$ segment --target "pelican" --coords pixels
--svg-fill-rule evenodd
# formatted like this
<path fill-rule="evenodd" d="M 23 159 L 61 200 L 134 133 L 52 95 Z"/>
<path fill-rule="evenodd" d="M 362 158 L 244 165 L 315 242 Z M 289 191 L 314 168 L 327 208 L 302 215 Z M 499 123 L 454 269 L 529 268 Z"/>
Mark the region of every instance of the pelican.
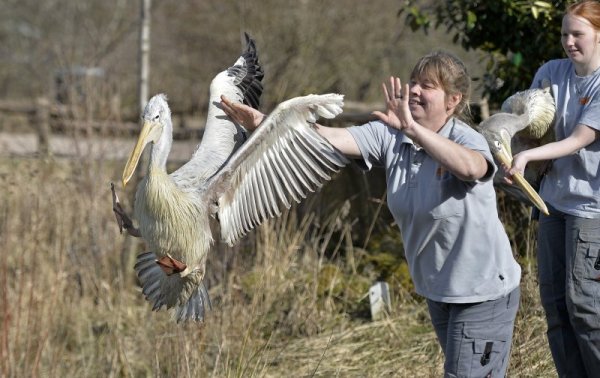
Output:
<path fill-rule="evenodd" d="M 487 141 L 494 156 L 499 162 L 508 167 L 512 165 L 513 151 L 518 152 L 547 142 L 553 138 L 553 124 L 555 112 L 555 104 L 548 85 L 541 89 L 530 89 L 515 93 L 503 102 L 500 112 L 493 115 L 481 122 L 478 128 Z M 513 175 L 513 179 L 522 192 L 515 192 L 512 186 L 505 185 L 502 174 L 498 174 L 494 180 L 498 186 L 520 199 L 527 199 L 543 213 L 548 214 L 547 206 L 529 182 L 536 182 L 542 172 L 541 164 L 529 164 L 524 177 L 520 172 Z"/>
<path fill-rule="evenodd" d="M 152 251 L 138 255 L 135 267 L 144 295 L 156 311 L 162 308 L 172 309 L 176 321 L 202 321 L 210 302 L 203 280 L 206 272 L 206 262 L 215 237 L 209 223 L 215 217 L 220 224 L 220 238 L 231 247 L 251 230 L 267 219 L 279 216 L 293 201 L 300 202 L 308 193 L 316 190 L 336 172 L 349 162 L 343 155 L 316 132 L 313 125 L 319 117 L 332 118 L 342 112 L 343 96 L 338 94 L 312 95 L 294 98 L 280 104 L 246 140 L 242 129 L 228 118 L 219 106 L 221 96 L 256 107 L 263 88 L 260 82 L 263 76 L 253 41 L 247 37 L 247 50 L 230 68 L 218 74 L 211 83 L 209 109 L 203 138 L 189 162 L 168 175 L 166 168 L 166 162 L 172 143 L 172 124 L 166 96 L 162 94 L 152 97 L 143 112 L 143 128 L 123 172 L 123 187 L 130 180 L 138 164 L 140 156 L 146 145 L 151 144 L 150 156 L 147 174 L 138 185 L 135 199 L 134 214 L 139 224 L 139 230 L 133 229 L 131 219 L 122 216 L 122 209 L 113 196 L 113 204 L 120 226 L 139 232 Z"/>

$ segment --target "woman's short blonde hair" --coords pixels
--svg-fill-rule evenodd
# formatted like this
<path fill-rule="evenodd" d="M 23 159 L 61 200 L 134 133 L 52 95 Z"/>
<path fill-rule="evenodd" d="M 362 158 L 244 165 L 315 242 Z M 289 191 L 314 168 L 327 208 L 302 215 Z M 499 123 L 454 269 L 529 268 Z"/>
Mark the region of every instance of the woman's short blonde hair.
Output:
<path fill-rule="evenodd" d="M 459 103 L 456 107 L 453 115 L 467 122 L 471 120 L 469 104 L 471 89 L 471 80 L 467 72 L 465 64 L 457 57 L 450 53 L 442 51 L 435 51 L 420 58 L 411 72 L 410 79 L 420 81 L 428 81 L 433 83 L 443 89 L 447 96 L 457 94 L 461 94 L 461 99 Z"/>

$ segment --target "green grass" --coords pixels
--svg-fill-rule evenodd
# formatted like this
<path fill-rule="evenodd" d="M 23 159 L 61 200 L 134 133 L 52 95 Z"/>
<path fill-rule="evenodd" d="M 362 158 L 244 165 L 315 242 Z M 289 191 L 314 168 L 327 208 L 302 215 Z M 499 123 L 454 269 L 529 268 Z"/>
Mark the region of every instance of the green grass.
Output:
<path fill-rule="evenodd" d="M 305 207 L 260 227 L 234 249 L 218 244 L 210 257 L 207 281 L 214 308 L 204 324 L 175 325 L 167 312 L 153 312 L 141 295 L 133 270 L 134 255 L 145 250 L 143 243 L 119 234 L 112 212 L 109 182 L 118 180 L 123 166 L 105 161 L 52 161 L 1 159 L 0 164 L 0 251 L 0 376 L 7 377 L 277 377 L 281 376 L 356 377 L 440 377 L 443 361 L 423 300 L 413 294 L 401 270 L 394 270 L 389 258 L 373 258 L 373 254 L 392 248 L 397 235 L 374 234 L 366 249 L 354 239 L 356 219 L 344 198 L 323 202 L 311 197 Z M 538 377 L 555 375 L 545 337 L 545 324 L 537 292 L 533 263 L 524 264 L 521 307 L 517 318 L 509 377 Z M 383 275 L 386 271 L 394 298 L 390 316 L 378 322 L 369 321 L 366 293 L 370 284 Z M 124 206 L 131 210 L 131 192 L 119 191 Z"/>

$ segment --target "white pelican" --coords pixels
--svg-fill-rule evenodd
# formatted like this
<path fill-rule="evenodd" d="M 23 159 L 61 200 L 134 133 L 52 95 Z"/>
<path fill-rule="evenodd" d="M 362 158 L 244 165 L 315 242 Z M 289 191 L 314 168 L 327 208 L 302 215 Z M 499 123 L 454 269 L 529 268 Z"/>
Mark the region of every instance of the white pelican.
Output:
<path fill-rule="evenodd" d="M 531 89 L 515 93 L 502 103 L 501 111 L 481 122 L 478 128 L 486 139 L 496 159 L 505 166 L 511 167 L 513 152 L 517 152 L 543 144 L 553 138 L 553 124 L 555 112 L 555 104 L 549 86 L 542 89 Z M 506 184 L 503 179 L 503 173 L 499 172 L 495 178 L 495 183 L 510 194 L 520 199 L 528 200 L 546 215 L 548 210 L 544 202 L 530 184 L 537 182 L 545 164 L 530 164 L 526 170 L 525 177 L 518 173 L 512 177 L 515 182 L 522 192 L 513 190 L 513 186 Z"/>
<path fill-rule="evenodd" d="M 166 161 L 172 142 L 172 127 L 169 108 L 164 94 L 156 95 L 150 100 L 143 113 L 143 129 L 123 172 L 123 186 L 127 184 L 134 172 L 144 147 L 151 143 L 150 158 L 147 175 L 141 180 L 137 188 L 134 211 L 139 224 L 139 231 L 153 252 L 139 254 L 135 268 L 145 295 L 155 310 L 165 307 L 174 309 L 174 316 L 177 322 L 187 320 L 201 321 L 210 302 L 203 282 L 207 257 L 213 243 L 213 235 L 209 223 L 211 217 L 216 217 L 220 224 L 220 237 L 231 246 L 266 219 L 280 215 L 283 207 L 289 208 L 293 199 L 298 202 L 310 191 L 315 191 L 335 172 L 348 163 L 347 159 L 317 133 L 311 125 L 318 117 L 333 118 L 342 111 L 343 96 L 338 94 L 312 95 L 292 99 L 280 104 L 243 143 L 241 128 L 229 120 L 219 106 L 221 96 L 257 107 L 261 90 L 262 71 L 258 63 L 253 41 L 249 40 L 247 50 L 232 67 L 218 74 L 211 83 L 209 111 L 203 139 L 189 162 L 170 174 L 166 173 Z M 122 217 L 122 210 L 116 200 L 115 212 L 125 228 L 131 229 L 131 220 Z"/>

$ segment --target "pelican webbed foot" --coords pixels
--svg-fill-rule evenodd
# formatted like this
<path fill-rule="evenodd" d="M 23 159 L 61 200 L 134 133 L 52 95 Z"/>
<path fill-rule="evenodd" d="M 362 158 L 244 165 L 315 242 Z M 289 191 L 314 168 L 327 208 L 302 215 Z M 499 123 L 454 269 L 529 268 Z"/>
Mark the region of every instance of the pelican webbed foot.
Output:
<path fill-rule="evenodd" d="M 183 272 L 187 268 L 186 264 L 173 258 L 169 255 L 167 255 L 155 260 L 156 262 L 164 272 L 167 276 L 174 274 Z"/>
<path fill-rule="evenodd" d="M 132 236 L 137 237 L 141 237 L 139 230 L 135 228 L 131 219 L 126 213 L 120 204 L 119 200 L 114 187 L 114 185 L 111 181 L 112 203 L 113 209 L 119 229 L 120 233 L 122 234 L 124 229 Z"/>

